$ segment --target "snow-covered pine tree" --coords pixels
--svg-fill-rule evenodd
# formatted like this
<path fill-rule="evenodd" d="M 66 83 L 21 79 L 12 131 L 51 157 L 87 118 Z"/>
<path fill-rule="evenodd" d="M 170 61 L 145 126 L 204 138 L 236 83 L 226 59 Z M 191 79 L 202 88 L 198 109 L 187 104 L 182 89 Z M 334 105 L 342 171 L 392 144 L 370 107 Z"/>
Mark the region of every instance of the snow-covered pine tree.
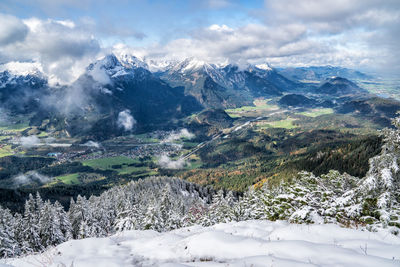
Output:
<path fill-rule="evenodd" d="M 74 239 L 78 239 L 80 235 L 81 223 L 86 219 L 85 216 L 86 211 L 84 210 L 86 206 L 86 198 L 79 195 L 78 196 L 75 202 L 73 199 L 71 199 L 70 208 L 68 212 L 68 217 L 71 224 L 72 230 L 72 235 Z"/>
<path fill-rule="evenodd" d="M 176 228 L 171 221 L 172 213 L 176 213 L 177 211 L 173 209 L 176 208 L 173 204 L 173 200 L 171 197 L 171 186 L 167 183 L 161 192 L 161 196 L 159 204 L 157 205 L 158 211 L 157 210 L 159 220 L 156 229 L 160 231 L 165 231 L 169 230 L 174 229 Z"/>
<path fill-rule="evenodd" d="M 24 214 L 22 222 L 22 234 L 20 238 L 22 239 L 23 245 L 24 250 L 38 251 L 42 251 L 44 247 L 41 242 L 40 233 L 40 227 L 39 223 L 40 213 L 38 206 L 42 207 L 42 201 L 39 195 L 37 193 L 36 201 L 31 194 L 30 194 L 28 199 L 25 204 L 24 209 Z"/>
<path fill-rule="evenodd" d="M 244 193 L 242 197 L 233 205 L 233 215 L 236 221 L 240 221 L 254 219 L 260 219 L 262 216 L 262 211 L 264 210 L 264 206 L 259 196 L 260 196 L 261 190 L 256 190 L 253 188 L 249 188 L 249 190 Z"/>
<path fill-rule="evenodd" d="M 90 237 L 103 237 L 107 236 L 111 229 L 110 219 L 108 215 L 110 214 L 109 207 L 109 199 L 102 199 L 102 201 L 96 197 L 91 196 L 88 201 L 86 209 L 85 208 L 86 214 L 85 219 L 87 224 Z"/>
<path fill-rule="evenodd" d="M 11 257 L 20 255 L 21 251 L 19 243 L 18 243 L 15 231 L 16 229 L 16 221 L 14 217 L 8 209 L 3 209 L 0 205 L 0 257 Z"/>
<path fill-rule="evenodd" d="M 157 201 L 153 196 L 151 198 L 147 199 L 147 203 L 145 212 L 143 220 L 144 229 L 147 230 L 154 230 L 159 231 L 160 229 L 160 216 Z"/>
<path fill-rule="evenodd" d="M 139 203 L 132 203 L 126 202 L 123 204 L 125 204 L 118 213 L 117 217 L 115 221 L 115 230 L 118 231 L 133 230 L 138 229 L 136 230 L 142 229 L 141 220 L 140 222 L 141 211 L 139 208 Z"/>
<path fill-rule="evenodd" d="M 358 211 L 360 212 L 361 217 L 361 221 L 368 223 L 380 224 L 384 227 L 397 227 L 397 231 L 395 228 L 392 230 L 399 232 L 400 224 L 400 169 L 399 165 L 400 157 L 400 116 L 392 120 L 393 129 L 386 129 L 382 131 L 384 138 L 384 144 L 381 153 L 370 160 L 370 168 L 365 178 L 360 182 L 358 186 L 354 191 L 354 196 L 361 201 Z"/>
<path fill-rule="evenodd" d="M 61 230 L 60 223 L 60 219 L 57 215 L 57 213 L 55 209 L 50 202 L 51 201 L 47 201 L 42 205 L 41 209 L 39 221 L 39 227 L 40 225 L 39 234 L 41 239 L 41 243 L 43 247 L 53 246 L 61 243 L 66 241 L 65 237 Z"/>
<path fill-rule="evenodd" d="M 224 192 L 223 190 L 219 190 L 213 197 L 212 202 L 208 210 L 207 216 L 204 219 L 202 224 L 206 226 L 213 225 L 217 223 L 229 222 L 230 221 L 234 218 L 233 214 L 233 210 L 232 208 L 227 201 L 224 196 Z"/>
<path fill-rule="evenodd" d="M 83 220 L 84 221 L 80 221 L 79 226 L 79 227 L 77 235 L 77 239 L 81 239 L 85 238 L 92 237 L 91 234 L 90 228 L 87 223 L 87 222 Z"/>
<path fill-rule="evenodd" d="M 194 204 L 188 209 L 188 211 L 182 219 L 182 225 L 183 227 L 190 226 L 197 224 L 202 224 L 205 217 L 208 212 L 207 208 L 205 204 L 201 202 L 198 202 Z"/>
<path fill-rule="evenodd" d="M 63 236 L 65 241 L 72 239 L 72 226 L 70 222 L 67 214 L 61 204 L 57 201 L 54 204 L 54 209 L 55 215 L 58 219 L 59 220 L 59 224 L 60 230 Z"/>

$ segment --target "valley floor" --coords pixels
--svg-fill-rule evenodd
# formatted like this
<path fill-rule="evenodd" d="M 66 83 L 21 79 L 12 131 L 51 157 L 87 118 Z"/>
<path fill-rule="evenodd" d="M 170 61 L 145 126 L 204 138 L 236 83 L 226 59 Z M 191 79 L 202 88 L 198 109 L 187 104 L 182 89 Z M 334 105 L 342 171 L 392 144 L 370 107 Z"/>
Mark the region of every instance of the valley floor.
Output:
<path fill-rule="evenodd" d="M 107 267 L 116 266 L 381 266 L 400 266 L 400 238 L 383 231 L 376 233 L 354 229 L 342 228 L 334 224 L 316 225 L 304 225 L 292 224 L 282 221 L 243 221 L 216 225 L 211 227 L 194 226 L 163 233 L 152 231 L 126 231 L 107 238 L 91 238 L 66 242 L 41 254 L 15 259 L 1 260 L 3 264 L 14 266 L 72 266 L 76 267 L 85 266 Z"/>

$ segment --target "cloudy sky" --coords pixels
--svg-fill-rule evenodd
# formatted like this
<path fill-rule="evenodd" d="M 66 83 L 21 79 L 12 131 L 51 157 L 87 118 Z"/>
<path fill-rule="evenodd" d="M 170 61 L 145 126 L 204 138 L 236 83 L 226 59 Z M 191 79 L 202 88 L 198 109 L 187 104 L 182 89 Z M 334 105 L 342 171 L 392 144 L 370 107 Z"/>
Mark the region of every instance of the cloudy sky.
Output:
<path fill-rule="evenodd" d="M 200 59 L 217 63 L 229 62 L 236 63 L 259 63 L 268 62 L 274 66 L 335 65 L 383 73 L 400 74 L 400 0 L 274 0 L 259 1 L 241 0 L 116 0 L 112 1 L 100 0 L 1 0 L 0 5 L 0 63 L 12 67 L 34 64 L 42 71 L 62 82 L 70 81 L 76 78 L 90 61 L 113 50 L 128 51 L 142 57 L 151 58 L 170 58 L 179 59 L 192 56 Z"/>

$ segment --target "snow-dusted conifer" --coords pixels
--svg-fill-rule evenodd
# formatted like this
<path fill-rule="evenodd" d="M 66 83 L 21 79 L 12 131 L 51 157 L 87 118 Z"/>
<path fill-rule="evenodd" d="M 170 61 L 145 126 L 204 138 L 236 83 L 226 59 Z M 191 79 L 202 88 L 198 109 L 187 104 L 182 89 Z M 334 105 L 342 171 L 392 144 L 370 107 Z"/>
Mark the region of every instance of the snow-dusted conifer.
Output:
<path fill-rule="evenodd" d="M 60 230 L 63 236 L 65 241 L 72 239 L 72 226 L 70 222 L 67 214 L 64 209 L 58 201 L 57 200 L 54 204 L 54 209 L 55 215 L 58 219 L 59 220 L 59 224 Z"/>
<path fill-rule="evenodd" d="M 51 201 L 47 201 L 42 205 L 40 214 L 41 214 L 39 221 L 40 229 L 40 233 L 41 243 L 43 247 L 53 246 L 61 243 L 66 240 L 64 235 L 61 230 L 60 223 L 60 218 L 56 215 L 58 215 L 55 209 L 50 202 Z"/>
<path fill-rule="evenodd" d="M 126 202 L 124 206 L 118 214 L 115 223 L 115 227 L 116 231 L 133 230 L 137 229 L 138 230 L 142 228 L 140 219 L 141 213 L 138 203 L 131 204 L 131 203 Z"/>
<path fill-rule="evenodd" d="M 37 204 L 42 205 L 41 196 L 37 195 L 36 201 L 30 193 L 29 199 L 25 202 L 24 210 L 25 208 L 22 224 L 23 222 L 22 236 L 23 242 L 27 244 L 24 245 L 25 249 L 29 249 L 33 251 L 40 251 L 44 248 L 41 242 L 40 235 L 40 230 L 39 219 L 40 213 L 37 207 Z"/>
<path fill-rule="evenodd" d="M 21 253 L 21 249 L 19 244 L 17 240 L 16 232 L 16 221 L 14 217 L 8 209 L 3 209 L 0 205 L 0 257 L 8 257 L 17 256 Z"/>
<path fill-rule="evenodd" d="M 71 198 L 70 208 L 68 214 L 69 220 L 71 224 L 72 230 L 72 234 L 73 238 L 77 239 L 78 238 L 81 226 L 81 222 L 85 220 L 86 219 L 84 215 L 85 215 L 84 207 L 85 207 L 86 198 L 79 195 L 78 196 L 76 202 L 72 199 Z"/>
<path fill-rule="evenodd" d="M 213 199 L 208 212 L 206 220 L 202 223 L 205 225 L 212 225 L 217 223 L 228 222 L 233 219 L 231 208 L 225 198 L 223 190 L 219 190 L 216 195 L 213 196 Z"/>

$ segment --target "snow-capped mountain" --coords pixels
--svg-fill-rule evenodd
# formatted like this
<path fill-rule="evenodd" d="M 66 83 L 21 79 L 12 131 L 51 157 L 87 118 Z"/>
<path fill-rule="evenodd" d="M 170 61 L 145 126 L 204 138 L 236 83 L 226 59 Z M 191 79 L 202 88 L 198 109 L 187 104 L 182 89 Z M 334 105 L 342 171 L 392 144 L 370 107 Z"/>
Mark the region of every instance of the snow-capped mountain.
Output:
<path fill-rule="evenodd" d="M 116 51 L 91 63 L 83 74 L 73 83 L 56 90 L 58 95 L 52 101 L 55 109 L 60 106 L 67 106 L 66 110 L 80 111 L 93 110 L 90 106 L 97 106 L 101 113 L 118 106 L 136 110 L 146 110 L 140 107 L 144 103 L 153 103 L 156 108 L 148 110 L 158 110 L 162 113 L 176 109 L 186 111 L 203 108 L 220 108 L 235 107 L 252 104 L 254 97 L 263 97 L 278 96 L 294 87 L 294 83 L 290 82 L 281 76 L 272 68 L 268 64 L 240 66 L 232 64 L 215 64 L 191 57 L 181 61 L 163 59 L 159 60 L 138 57 L 131 54 Z M 8 69 L 0 77 L 0 88 L 12 88 L 17 87 L 23 91 L 34 88 L 47 87 L 47 80 L 42 73 L 39 65 L 32 63 L 21 63 L 2 67 Z M 56 104 L 64 96 L 71 99 L 75 97 L 68 94 L 68 88 L 74 88 L 75 94 L 83 94 L 77 101 L 72 101 Z M 192 99 L 186 103 L 180 102 L 184 99 Z M 41 95 L 36 95 L 35 99 L 41 99 Z M 70 103 L 74 108 L 67 108 Z M 171 105 L 178 102 L 178 106 Z M 120 104 L 111 103 L 115 101 Z M 137 106 L 133 104 L 138 101 Z"/>
<path fill-rule="evenodd" d="M 10 74 L 16 76 L 25 76 L 29 75 L 34 76 L 43 76 L 43 72 L 41 67 L 40 64 L 33 62 L 8 62 L 10 63 L 2 64 L 0 66 L 0 72 L 2 72 L 6 71 Z"/>
<path fill-rule="evenodd" d="M 116 128 L 116 115 L 127 108 L 138 122 L 137 127 L 156 127 L 205 108 L 220 109 L 233 108 L 245 105 L 252 105 L 255 98 L 261 97 L 266 98 L 281 96 L 286 93 L 303 90 L 307 85 L 290 81 L 266 63 L 257 65 L 217 64 L 192 57 L 183 60 L 153 59 L 116 51 L 91 63 L 73 84 L 52 86 L 38 63 L 8 63 L 0 66 L 0 101 L 3 108 L 26 114 L 32 114 L 35 118 L 35 125 L 56 116 L 67 117 L 77 116 L 83 119 L 84 131 L 111 134 Z M 337 96 L 354 89 L 354 84 L 337 79 L 324 84 L 317 93 L 324 94 L 333 90 Z M 69 122 L 64 125 L 72 134 L 82 132 L 82 121 L 75 119 L 76 125 L 72 127 L 73 122 Z M 106 128 L 99 130 L 98 118 L 105 118 L 108 122 L 101 121 Z"/>
<path fill-rule="evenodd" d="M 118 114 L 127 109 L 137 122 L 134 129 L 149 129 L 171 124 L 172 120 L 189 115 L 193 112 L 201 110 L 201 106 L 192 96 L 185 96 L 182 88 L 176 88 L 172 87 L 149 71 L 146 64 L 136 57 L 130 56 L 123 56 L 119 58 L 112 53 L 90 64 L 85 71 L 76 81 L 69 85 L 53 87 L 48 84 L 46 78 L 39 72 L 19 72 L 27 75 L 16 75 L 7 70 L 0 72 L 0 100 L 1 106 L 5 111 L 13 113 L 29 114 L 30 124 L 41 126 L 43 121 L 48 121 L 48 127 L 55 127 L 57 132 L 66 130 L 72 136 L 80 135 L 91 136 L 96 139 L 101 139 L 111 135 L 117 135 L 122 134 L 123 130 L 118 124 Z"/>
<path fill-rule="evenodd" d="M 206 107 L 213 108 L 219 108 L 234 107 L 249 104 L 251 104 L 254 97 L 265 97 L 278 96 L 287 91 L 293 90 L 297 85 L 283 77 L 267 64 L 253 65 L 249 64 L 245 65 L 227 64 L 216 64 L 193 58 L 189 58 L 171 65 L 160 74 L 161 79 L 174 86 L 181 86 L 185 87 L 185 93 L 193 96 L 202 104 Z"/>
<path fill-rule="evenodd" d="M 11 62 L 0 65 L 0 88 L 4 88 L 8 86 L 12 86 L 33 87 L 41 86 L 48 81 L 41 68 L 40 64 L 31 62 Z"/>
<path fill-rule="evenodd" d="M 207 63 L 206 62 L 192 57 L 193 58 L 188 58 L 180 62 L 178 62 L 169 69 L 170 72 L 176 72 L 184 74 L 185 73 L 189 73 L 202 70 L 207 70 L 207 68 L 211 68 L 211 64 Z"/>
<path fill-rule="evenodd" d="M 35 72 L 19 72 L 4 70 L 6 71 L 0 72 L 0 103 L 2 108 L 6 111 L 24 114 L 31 112 L 37 109 L 40 104 L 41 96 L 47 94 L 49 90 L 47 80 L 41 72 L 33 71 Z"/>
<path fill-rule="evenodd" d="M 98 81 L 101 83 L 109 83 L 108 79 L 119 76 L 130 75 L 134 75 L 134 70 L 141 67 L 146 65 L 140 63 L 136 58 L 130 57 L 125 57 L 123 61 L 119 60 L 114 54 L 109 54 L 103 58 L 98 60 L 91 64 L 87 68 L 87 74 L 93 77 L 94 81 Z"/>
<path fill-rule="evenodd" d="M 123 82 L 133 82 L 158 79 L 172 87 L 184 87 L 186 95 L 192 96 L 202 105 L 207 108 L 219 108 L 234 107 L 251 104 L 254 97 L 263 97 L 278 96 L 296 86 L 293 82 L 288 81 L 267 64 L 239 66 L 234 64 L 216 64 L 197 59 L 193 57 L 180 61 L 174 60 L 141 58 L 132 54 L 115 51 L 92 63 L 87 67 L 85 72 L 73 85 L 84 83 L 86 88 L 95 88 L 102 93 L 110 95 L 117 90 L 124 90 L 123 86 L 110 86 Z M 21 86 L 21 81 L 16 81 L 16 77 L 24 77 L 31 80 L 33 76 L 46 80 L 40 70 L 40 66 L 34 63 L 21 63 L 2 67 L 9 68 L 8 73 L 15 72 L 22 75 L 14 77 L 3 75 L 0 81 L 0 88 L 11 83 Z M 84 81 L 86 76 L 91 77 L 96 84 L 89 84 L 89 81 Z M 33 86 L 37 81 L 33 80 L 27 87 Z"/>
<path fill-rule="evenodd" d="M 75 86 L 85 88 L 85 92 L 89 99 L 88 103 L 96 106 L 100 114 L 111 114 L 110 121 L 112 125 L 108 125 L 109 131 L 117 128 L 116 121 L 116 116 L 120 111 L 128 109 L 137 122 L 136 127 L 141 129 L 158 125 L 171 123 L 171 120 L 187 115 L 194 111 L 200 110 L 201 106 L 190 96 L 185 96 L 183 90 L 172 87 L 160 79 L 147 69 L 147 64 L 136 57 L 110 54 L 89 65 L 86 72 L 76 81 Z"/>
<path fill-rule="evenodd" d="M 261 64 L 257 65 L 247 64 L 243 66 L 235 64 L 217 64 L 208 62 L 191 57 L 186 59 L 182 61 L 175 62 L 171 62 L 165 70 L 169 75 L 181 75 L 186 77 L 190 79 L 190 76 L 198 74 L 204 74 L 208 75 L 215 81 L 221 85 L 227 87 L 241 87 L 243 82 L 245 78 L 244 76 L 245 72 L 254 73 L 254 74 L 265 78 L 269 76 L 267 73 L 274 72 L 274 69 L 267 64 Z M 232 69 L 235 75 L 232 75 Z"/>
<path fill-rule="evenodd" d="M 171 64 L 169 68 L 166 69 L 164 77 L 166 77 L 166 80 L 169 80 L 167 76 L 169 76 L 173 79 L 176 78 L 180 80 L 194 84 L 203 76 L 208 76 L 214 81 L 223 86 L 227 85 L 225 77 L 221 67 L 215 64 L 210 63 L 194 58 L 187 58 L 185 60 Z"/>
<path fill-rule="evenodd" d="M 42 86 L 47 82 L 46 78 L 40 72 L 34 73 L 29 73 L 25 75 L 22 75 L 14 74 L 6 70 L 7 71 L 0 72 L 0 88 L 5 88 L 9 86 L 16 87 L 28 87 L 32 88 Z"/>
<path fill-rule="evenodd" d="M 94 62 L 88 66 L 86 70 L 86 74 L 90 75 L 97 81 L 104 83 L 104 79 L 107 80 L 107 77 L 104 76 L 105 73 L 109 78 L 115 78 L 119 76 L 128 76 L 127 78 L 131 79 L 136 78 L 141 78 L 137 75 L 144 72 L 150 72 L 148 64 L 139 58 L 132 55 L 120 53 L 116 55 L 117 54 L 112 53 L 105 56 Z"/>
<path fill-rule="evenodd" d="M 119 61 L 125 68 L 132 69 L 140 68 L 149 69 L 149 67 L 147 63 L 141 59 L 133 55 L 131 55 L 123 53 L 115 54 L 114 54 Z"/>

